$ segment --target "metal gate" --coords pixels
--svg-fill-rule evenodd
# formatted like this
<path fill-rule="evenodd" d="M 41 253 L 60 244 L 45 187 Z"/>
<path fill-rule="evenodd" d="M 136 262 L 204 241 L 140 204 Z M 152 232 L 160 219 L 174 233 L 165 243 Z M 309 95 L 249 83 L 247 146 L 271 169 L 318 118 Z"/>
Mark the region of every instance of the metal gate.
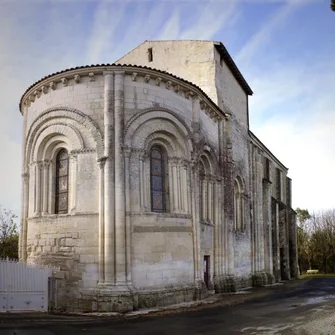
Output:
<path fill-rule="evenodd" d="M 25 311 L 29 310 L 38 311 L 48 311 L 48 277 L 52 275 L 52 269 L 46 268 L 38 268 L 30 266 L 26 264 L 15 261 L 0 259 L 0 311 Z"/>

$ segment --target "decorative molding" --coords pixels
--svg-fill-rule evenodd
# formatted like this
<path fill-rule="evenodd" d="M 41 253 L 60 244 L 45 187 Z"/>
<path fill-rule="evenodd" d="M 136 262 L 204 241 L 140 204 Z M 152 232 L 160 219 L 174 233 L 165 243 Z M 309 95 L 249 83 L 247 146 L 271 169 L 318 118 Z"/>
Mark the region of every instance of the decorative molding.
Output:
<path fill-rule="evenodd" d="M 74 76 L 74 80 L 76 83 L 80 83 L 81 77 L 80 79 L 80 74 L 79 76 L 78 74 Z"/>
<path fill-rule="evenodd" d="M 90 83 L 91 82 L 95 81 L 95 74 L 92 72 L 91 71 L 88 75 Z"/>
<path fill-rule="evenodd" d="M 61 81 L 64 87 L 68 85 L 68 80 L 65 78 L 61 78 Z"/>
<path fill-rule="evenodd" d="M 150 75 L 145 75 L 144 78 L 144 82 L 147 83 L 150 81 Z"/>
<path fill-rule="evenodd" d="M 136 81 L 137 75 L 136 71 L 135 73 L 134 71 L 131 76 L 132 80 L 132 81 Z"/>
<path fill-rule="evenodd" d="M 128 131 L 132 123 L 138 118 L 147 113 L 160 111 L 168 113 L 175 117 L 184 127 L 186 129 L 188 140 L 189 138 L 192 143 L 193 141 L 193 136 L 192 132 L 184 120 L 175 112 L 163 107 L 152 107 L 142 110 L 129 119 L 129 120 L 125 126 L 124 131 L 125 135 Z"/>
<path fill-rule="evenodd" d="M 71 150 L 69 154 L 71 155 L 82 154 L 87 153 L 96 152 L 96 149 L 94 148 L 85 148 L 81 149 L 77 149 Z"/>
<path fill-rule="evenodd" d="M 134 233 L 143 233 L 164 232 L 183 232 L 188 233 L 192 232 L 193 228 L 192 227 L 184 226 L 155 226 L 157 225 L 151 226 L 142 226 L 138 225 L 133 227 L 134 231 Z M 176 214 L 172 213 L 174 215 L 167 215 L 168 213 L 164 213 L 165 215 L 154 213 L 152 214 L 165 217 L 169 217 L 182 218 L 189 219 L 189 215 L 177 216 Z"/>
<path fill-rule="evenodd" d="M 85 126 L 89 131 L 96 143 L 96 148 L 98 156 L 103 156 L 104 138 L 103 134 L 98 126 L 95 121 L 91 119 L 91 117 L 84 113 L 76 109 L 71 107 L 62 106 L 58 106 L 47 109 L 39 115 L 37 119 L 35 119 L 31 125 L 26 138 L 25 149 L 25 153 L 26 157 L 30 156 L 33 149 L 31 146 L 34 138 L 41 128 L 45 122 L 56 117 L 59 118 L 59 117 L 64 118 L 63 117 L 74 120 Z M 68 111 L 67 115 L 63 113 Z M 56 115 L 53 114 L 56 113 Z"/>

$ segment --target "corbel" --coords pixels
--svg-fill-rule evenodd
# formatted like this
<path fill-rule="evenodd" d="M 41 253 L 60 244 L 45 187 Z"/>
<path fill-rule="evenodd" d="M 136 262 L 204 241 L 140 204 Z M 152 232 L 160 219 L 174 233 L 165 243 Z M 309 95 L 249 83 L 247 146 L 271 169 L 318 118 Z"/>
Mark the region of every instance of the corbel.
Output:
<path fill-rule="evenodd" d="M 65 78 L 61 78 L 61 82 L 62 82 L 64 87 L 67 86 L 68 82 L 69 81 Z"/>
<path fill-rule="evenodd" d="M 133 72 L 131 78 L 132 76 L 132 81 L 136 81 L 137 73 L 135 72 Z"/>
<path fill-rule="evenodd" d="M 80 75 L 79 76 L 78 74 L 74 76 L 74 80 L 76 83 L 80 83 L 80 78 L 81 80 Z"/>
<path fill-rule="evenodd" d="M 92 72 L 88 74 L 89 78 L 90 83 L 91 82 L 95 81 L 95 76 L 93 72 Z"/>
<path fill-rule="evenodd" d="M 150 75 L 145 75 L 144 80 L 145 83 L 148 83 L 150 79 Z"/>
<path fill-rule="evenodd" d="M 157 77 L 155 82 L 156 84 L 156 86 L 160 86 L 160 84 L 162 80 L 162 78 L 161 77 Z"/>

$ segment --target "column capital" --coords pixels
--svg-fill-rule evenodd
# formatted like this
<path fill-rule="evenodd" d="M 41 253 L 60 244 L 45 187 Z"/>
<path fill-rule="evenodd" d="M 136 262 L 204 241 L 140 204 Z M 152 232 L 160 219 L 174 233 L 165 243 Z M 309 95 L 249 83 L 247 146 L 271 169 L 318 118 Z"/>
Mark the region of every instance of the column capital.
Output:
<path fill-rule="evenodd" d="M 22 173 L 21 176 L 24 181 L 27 181 L 29 178 L 29 173 Z"/>
<path fill-rule="evenodd" d="M 103 76 L 107 76 L 112 75 L 113 77 L 114 73 L 112 70 L 105 70 L 107 71 L 103 71 Z"/>
<path fill-rule="evenodd" d="M 127 146 L 123 146 L 122 149 L 125 157 L 128 158 L 129 158 L 132 150 L 132 148 Z"/>
<path fill-rule="evenodd" d="M 100 157 L 97 161 L 97 163 L 100 169 L 104 168 L 105 163 L 108 157 L 104 156 L 102 157 Z"/>

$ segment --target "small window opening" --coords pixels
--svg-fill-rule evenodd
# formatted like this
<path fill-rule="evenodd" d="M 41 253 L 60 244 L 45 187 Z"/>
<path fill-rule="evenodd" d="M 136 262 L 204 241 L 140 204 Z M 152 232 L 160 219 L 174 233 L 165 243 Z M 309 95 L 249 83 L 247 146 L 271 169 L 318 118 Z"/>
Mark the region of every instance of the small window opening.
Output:
<path fill-rule="evenodd" d="M 153 61 L 153 52 L 152 48 L 148 48 L 148 61 L 151 62 Z"/>

